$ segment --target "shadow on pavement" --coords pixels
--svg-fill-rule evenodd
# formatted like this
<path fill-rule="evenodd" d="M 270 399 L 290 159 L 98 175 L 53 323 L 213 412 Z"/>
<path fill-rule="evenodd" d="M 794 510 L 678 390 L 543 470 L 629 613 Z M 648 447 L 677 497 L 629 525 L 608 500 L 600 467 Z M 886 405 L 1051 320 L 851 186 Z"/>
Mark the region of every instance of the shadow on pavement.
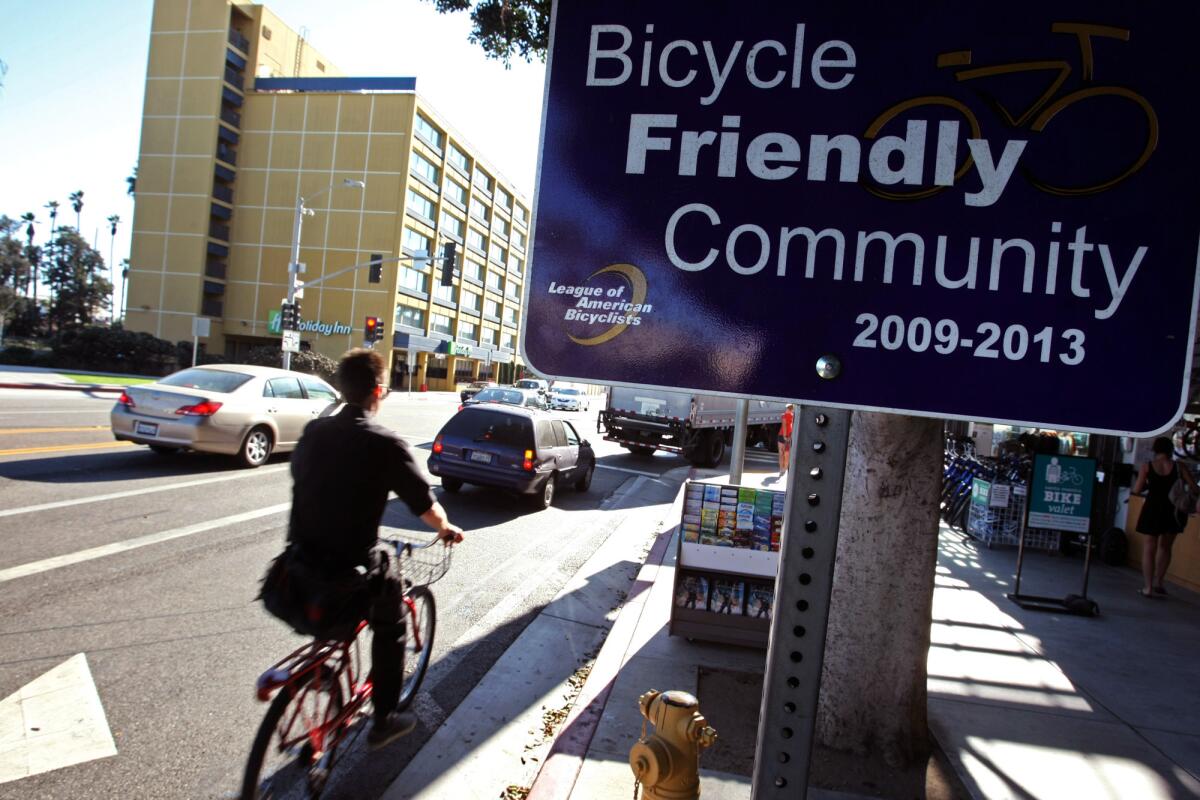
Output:
<path fill-rule="evenodd" d="M 112 452 L 68 455 L 0 462 L 0 477 L 16 481 L 28 481 L 56 484 L 83 484 L 165 477 L 190 477 L 244 470 L 231 456 L 201 453 L 183 453 L 168 455 L 159 455 L 146 448 L 130 448 Z M 284 464 L 288 462 L 290 454 L 272 454 L 268 464 Z"/>

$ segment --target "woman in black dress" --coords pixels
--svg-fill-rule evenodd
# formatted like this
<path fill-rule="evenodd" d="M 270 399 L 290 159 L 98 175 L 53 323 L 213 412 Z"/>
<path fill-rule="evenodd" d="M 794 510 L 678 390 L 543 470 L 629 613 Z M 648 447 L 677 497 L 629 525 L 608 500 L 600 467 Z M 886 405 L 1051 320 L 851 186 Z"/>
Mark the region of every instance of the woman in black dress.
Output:
<path fill-rule="evenodd" d="M 1152 445 L 1153 459 L 1142 465 L 1134 489 L 1135 494 L 1145 493 L 1145 500 L 1135 529 L 1143 535 L 1142 572 L 1146 583 L 1139 593 L 1148 599 L 1155 594 L 1166 595 L 1163 581 L 1171 560 L 1171 553 L 1175 538 L 1186 527 L 1187 515 L 1178 513 L 1169 496 L 1172 487 L 1180 477 L 1195 491 L 1196 483 L 1189 470 L 1180 468 L 1173 459 L 1173 445 L 1169 438 L 1157 437 Z"/>

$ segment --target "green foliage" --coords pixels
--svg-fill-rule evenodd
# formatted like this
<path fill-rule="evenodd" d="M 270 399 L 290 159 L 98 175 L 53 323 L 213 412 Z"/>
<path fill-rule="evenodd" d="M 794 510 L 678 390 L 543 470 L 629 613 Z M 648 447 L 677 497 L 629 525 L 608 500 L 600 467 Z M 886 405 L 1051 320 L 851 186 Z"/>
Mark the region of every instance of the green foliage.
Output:
<path fill-rule="evenodd" d="M 176 342 L 176 359 L 179 369 L 187 367 L 192 364 L 193 351 L 193 343 L 190 339 Z M 224 363 L 227 361 L 222 354 L 214 354 L 202 351 L 197 360 L 197 365 Z"/>
<path fill-rule="evenodd" d="M 38 350 L 25 346 L 9 346 L 0 351 L 0 363 L 19 366 L 44 367 L 52 367 L 53 355 L 50 350 Z"/>
<path fill-rule="evenodd" d="M 76 231 L 69 227 L 60 227 L 53 243 L 44 269 L 46 282 L 52 293 L 48 317 L 52 329 L 62 331 L 74 326 L 90 324 L 101 310 L 109 306 L 112 287 L 105 275 L 105 265 L 101 254 L 90 246 Z"/>
<path fill-rule="evenodd" d="M 53 366 L 65 368 L 159 376 L 169 374 L 177 369 L 176 345 L 143 332 L 131 332 L 118 327 L 87 326 L 67 329 L 53 339 L 54 358 Z"/>
<path fill-rule="evenodd" d="M 291 370 L 318 376 L 330 382 L 338 366 L 336 361 L 318 352 L 309 350 L 291 354 Z M 253 348 L 248 352 L 245 363 L 254 365 L 280 367 L 281 362 L 281 348 L 270 346 L 261 346 Z"/>
<path fill-rule="evenodd" d="M 431 0 L 439 13 L 470 11 L 473 26 L 469 41 L 480 46 L 488 57 L 500 60 L 507 66 L 515 54 L 527 61 L 545 60 L 548 47 L 551 0 L 435 0 Z"/>

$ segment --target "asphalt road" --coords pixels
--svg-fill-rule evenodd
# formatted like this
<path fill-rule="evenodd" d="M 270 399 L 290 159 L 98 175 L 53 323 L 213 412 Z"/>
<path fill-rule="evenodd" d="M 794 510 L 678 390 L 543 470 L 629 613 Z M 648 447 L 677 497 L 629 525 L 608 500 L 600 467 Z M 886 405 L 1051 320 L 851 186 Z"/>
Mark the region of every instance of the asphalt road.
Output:
<path fill-rule="evenodd" d="M 262 571 L 283 544 L 290 490 L 286 455 L 257 470 L 240 470 L 223 457 L 190 454 L 165 457 L 112 439 L 106 422 L 113 396 L 89 397 L 68 392 L 0 390 L 0 698 L 5 698 L 73 656 L 84 653 L 117 750 L 116 755 L 6 782 L 0 757 L 0 798 L 188 798 L 232 796 L 265 706 L 254 699 L 255 678 L 303 641 L 261 610 L 254 598 Z M 674 456 L 636 457 L 598 438 L 594 412 L 565 414 L 596 448 L 600 464 L 589 492 L 560 491 L 551 510 L 537 512 L 504 492 L 468 487 L 455 496 L 438 491 L 453 520 L 469 531 L 446 578 L 434 587 L 439 606 L 434 661 L 419 700 L 421 727 L 378 758 L 360 759 L 333 796 L 378 798 L 445 716 L 450 714 L 513 640 L 622 519 L 601 506 L 626 482 L 686 465 Z M 453 397 L 433 394 L 389 397 L 379 418 L 402 433 L 424 458 L 437 431 L 456 409 Z M 385 514 L 384 526 L 410 532 L 424 529 L 397 500 Z M 0 708 L 0 750 L 13 729 Z"/>

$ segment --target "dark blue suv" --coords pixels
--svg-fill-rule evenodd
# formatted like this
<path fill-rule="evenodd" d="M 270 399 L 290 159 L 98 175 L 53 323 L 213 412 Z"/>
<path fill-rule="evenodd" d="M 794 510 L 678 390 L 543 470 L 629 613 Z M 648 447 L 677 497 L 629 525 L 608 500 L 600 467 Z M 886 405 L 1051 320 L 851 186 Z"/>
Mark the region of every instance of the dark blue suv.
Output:
<path fill-rule="evenodd" d="M 489 404 L 466 406 L 446 423 L 436 436 L 428 463 L 429 473 L 440 477 L 446 491 L 458 492 L 465 483 L 502 488 L 532 496 L 541 508 L 550 507 L 557 487 L 563 485 L 573 486 L 580 491 L 588 491 L 596 465 L 594 451 L 569 422 L 537 409 Z"/>

